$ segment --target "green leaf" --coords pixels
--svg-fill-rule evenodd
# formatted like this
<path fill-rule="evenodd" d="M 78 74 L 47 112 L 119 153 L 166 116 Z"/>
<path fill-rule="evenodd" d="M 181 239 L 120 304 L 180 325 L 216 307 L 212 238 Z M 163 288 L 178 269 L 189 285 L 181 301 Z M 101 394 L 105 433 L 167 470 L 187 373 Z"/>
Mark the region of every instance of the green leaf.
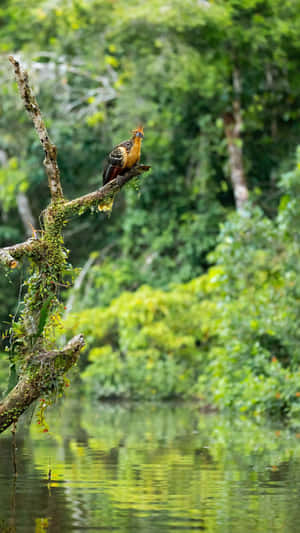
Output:
<path fill-rule="evenodd" d="M 36 339 L 41 336 L 42 333 L 46 323 L 48 317 L 50 306 L 51 301 L 51 297 L 49 297 L 44 303 L 41 310 L 39 322 L 36 335 L 35 334 L 35 339 Z"/>

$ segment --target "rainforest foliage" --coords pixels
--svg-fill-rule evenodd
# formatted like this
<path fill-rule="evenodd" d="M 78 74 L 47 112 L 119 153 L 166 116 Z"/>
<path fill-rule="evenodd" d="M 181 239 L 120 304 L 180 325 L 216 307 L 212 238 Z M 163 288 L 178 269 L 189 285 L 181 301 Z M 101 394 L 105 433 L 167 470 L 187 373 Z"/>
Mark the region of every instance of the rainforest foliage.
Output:
<path fill-rule="evenodd" d="M 298 321 L 300 313 L 299 228 L 300 156 L 296 151 L 300 138 L 300 7 L 297 2 L 273 0 L 184 0 L 150 0 L 144 4 L 135 0 L 3 0 L 0 9 L 0 201 L 1 207 L 0 246 L 23 240 L 29 218 L 36 220 L 49 201 L 39 144 L 28 119 L 24 116 L 7 60 L 8 53 L 17 54 L 28 68 L 51 134 L 57 146 L 64 190 L 68 199 L 90 192 L 100 185 L 104 158 L 113 145 L 129 137 L 129 131 L 142 122 L 145 130 L 141 162 L 152 165 L 152 172 L 121 193 L 109 218 L 104 214 L 83 214 L 74 228 L 65 230 L 65 240 L 72 262 L 87 273 L 72 295 L 72 312 L 67 315 L 65 335 L 84 332 L 89 345 L 80 367 L 85 386 L 99 397 L 145 398 L 198 397 L 205 403 L 256 413 L 297 416 L 300 406 Z M 22 310 L 24 270 L 9 274 L 3 271 L 0 281 L 0 316 L 4 338 L 9 318 Z M 236 211 L 232 148 L 239 147 L 242 167 L 250 197 L 243 210 Z M 231 145 L 226 129 L 229 118 L 239 127 Z M 0 361 L 2 389 L 5 385 L 5 355 Z M 22 211 L 24 197 L 28 208 Z M 67 311 L 69 294 L 65 294 Z"/>

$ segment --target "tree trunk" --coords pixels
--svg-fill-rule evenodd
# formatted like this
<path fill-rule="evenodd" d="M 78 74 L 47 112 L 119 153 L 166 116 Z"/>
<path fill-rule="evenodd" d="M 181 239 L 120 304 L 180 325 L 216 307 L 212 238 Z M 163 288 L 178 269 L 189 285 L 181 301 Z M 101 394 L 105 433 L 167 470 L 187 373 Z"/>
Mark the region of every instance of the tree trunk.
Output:
<path fill-rule="evenodd" d="M 229 157 L 230 177 L 233 189 L 235 200 L 237 210 L 242 210 L 245 204 L 248 200 L 249 195 L 245 173 L 244 169 L 242 147 L 242 140 L 241 136 L 242 126 L 242 119 L 240 97 L 241 85 L 239 71 L 234 68 L 233 77 L 233 92 L 234 94 L 233 109 L 231 113 L 225 113 L 223 117 L 224 121 Z"/>

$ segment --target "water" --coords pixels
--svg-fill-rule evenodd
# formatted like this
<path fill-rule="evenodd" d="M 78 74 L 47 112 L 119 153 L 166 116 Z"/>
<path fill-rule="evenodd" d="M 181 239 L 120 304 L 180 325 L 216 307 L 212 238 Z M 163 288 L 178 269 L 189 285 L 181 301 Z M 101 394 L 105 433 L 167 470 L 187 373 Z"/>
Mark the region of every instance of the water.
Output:
<path fill-rule="evenodd" d="M 17 437 L 17 477 L 12 476 L 11 445 L 10 431 L 0 437 L 0 532 L 76 532 L 89 531 L 133 533 L 172 532 L 254 533 L 300 532 L 300 435 L 278 427 L 259 427 L 249 420 L 229 419 L 212 414 L 201 414 L 195 405 L 91 405 L 87 399 L 75 400 L 70 398 L 60 406 L 55 406 L 49 418 L 50 433 L 42 433 L 35 422 L 20 428 Z M 50 468 L 52 478 L 48 482 Z"/>

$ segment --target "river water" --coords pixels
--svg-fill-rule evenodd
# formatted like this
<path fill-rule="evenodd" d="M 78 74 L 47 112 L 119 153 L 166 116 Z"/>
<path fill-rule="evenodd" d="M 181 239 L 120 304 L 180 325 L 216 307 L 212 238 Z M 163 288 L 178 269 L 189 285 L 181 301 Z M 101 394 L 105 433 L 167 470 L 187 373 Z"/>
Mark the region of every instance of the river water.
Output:
<path fill-rule="evenodd" d="M 9 430 L 0 437 L 0 532 L 48 532 L 61 533 L 88 531 L 134 533 L 172 532 L 254 533 L 300 532 L 300 434 L 279 427 L 257 426 L 250 420 L 236 418 L 232 420 L 215 414 L 202 414 L 195 405 L 169 404 L 143 404 L 133 405 L 91 404 L 87 398 L 74 399 L 70 398 L 50 409 L 48 433 L 42 433 L 34 418 L 29 427 L 27 419 L 17 432 L 17 476 L 13 475 L 11 437 Z"/>

